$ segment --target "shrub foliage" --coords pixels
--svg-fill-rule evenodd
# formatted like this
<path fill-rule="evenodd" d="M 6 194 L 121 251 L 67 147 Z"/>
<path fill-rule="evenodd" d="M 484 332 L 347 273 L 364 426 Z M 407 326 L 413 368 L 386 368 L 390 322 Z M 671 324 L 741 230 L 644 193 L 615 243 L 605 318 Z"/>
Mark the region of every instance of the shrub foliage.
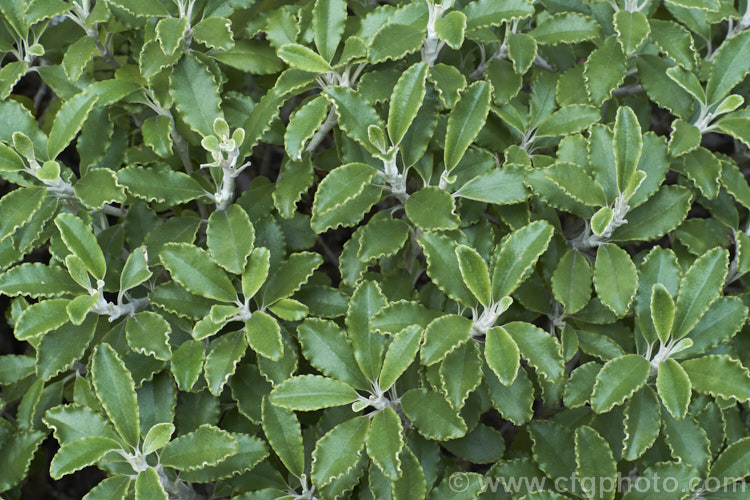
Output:
<path fill-rule="evenodd" d="M 287 0 L 1 0 L 0 35 L 0 286 L 8 327 L 0 343 L 0 492 L 10 498 L 31 498 L 37 483 L 79 476 L 71 497 L 157 499 L 492 498 L 522 500 L 603 499 L 747 499 L 743 479 L 750 474 L 750 336 L 745 326 L 750 302 L 750 188 L 744 177 L 749 158 L 750 1 L 744 0 Z"/>

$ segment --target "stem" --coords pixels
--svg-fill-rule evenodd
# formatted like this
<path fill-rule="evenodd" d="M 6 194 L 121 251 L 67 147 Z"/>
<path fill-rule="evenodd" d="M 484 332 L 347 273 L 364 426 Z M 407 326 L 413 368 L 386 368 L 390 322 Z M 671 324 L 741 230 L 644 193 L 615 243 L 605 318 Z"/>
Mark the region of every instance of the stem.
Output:
<path fill-rule="evenodd" d="M 321 126 L 315 134 L 308 145 L 305 149 L 305 152 L 313 152 L 322 142 L 335 125 L 337 122 L 335 108 L 332 106 L 327 117 Z"/>

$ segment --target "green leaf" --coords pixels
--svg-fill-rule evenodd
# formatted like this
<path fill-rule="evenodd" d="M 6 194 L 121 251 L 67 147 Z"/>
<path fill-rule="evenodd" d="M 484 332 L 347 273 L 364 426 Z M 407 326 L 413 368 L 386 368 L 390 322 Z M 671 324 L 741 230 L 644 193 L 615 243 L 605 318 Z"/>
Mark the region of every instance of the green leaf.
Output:
<path fill-rule="evenodd" d="M 463 408 L 469 395 L 477 388 L 482 381 L 482 362 L 479 349 L 474 341 L 463 344 L 446 355 L 439 367 L 438 372 L 441 383 L 441 391 L 452 407 L 458 410 Z"/>
<path fill-rule="evenodd" d="M 30 465 L 37 449 L 46 436 L 46 433 L 39 431 L 31 431 L 29 432 L 21 432 L 11 433 L 8 437 L 4 439 L 3 452 L 0 456 L 0 468 L 3 472 L 0 476 L 0 491 L 5 491 L 15 486 L 25 478 Z"/>
<path fill-rule="evenodd" d="M 672 124 L 672 130 L 669 145 L 669 152 L 671 156 L 678 157 L 690 152 L 699 147 L 702 135 L 698 128 L 680 119 L 676 119 Z M 721 128 L 719 124 L 716 125 Z"/>
<path fill-rule="evenodd" d="M 512 63 L 514 70 L 517 74 L 522 75 L 526 73 L 536 59 L 538 49 L 536 41 L 532 36 L 526 33 L 506 33 L 506 41 L 508 48 L 508 56 Z"/>
<path fill-rule="evenodd" d="M 509 386 L 504 385 L 491 370 L 485 368 L 484 373 L 493 407 L 497 409 L 505 419 L 510 421 L 519 426 L 531 420 L 533 415 L 532 406 L 534 402 L 534 387 L 525 370 L 519 370 L 514 382 Z"/>
<path fill-rule="evenodd" d="M 138 473 L 135 482 L 134 488 L 136 500 L 168 500 L 168 497 L 160 481 L 159 476 L 155 469 L 151 467 L 149 467 Z"/>
<path fill-rule="evenodd" d="M 563 305 L 567 314 L 572 314 L 581 310 L 589 302 L 591 294 L 592 273 L 588 263 L 583 255 L 573 250 L 568 250 L 560 260 L 552 275 L 551 281 L 553 297 Z"/>
<path fill-rule="evenodd" d="M 152 356 L 157 359 L 162 360 L 169 360 L 171 356 L 169 341 L 169 336 L 171 332 L 171 328 L 168 322 L 160 315 L 154 312 L 148 311 L 142 311 L 127 319 L 125 333 L 128 344 L 132 350 L 140 354 Z"/>
<path fill-rule="evenodd" d="M 676 420 L 682 420 L 687 415 L 688 407 L 690 402 L 692 386 L 688 375 L 679 363 L 672 359 L 668 359 L 659 363 L 656 384 L 658 393 L 664 406 Z"/>
<path fill-rule="evenodd" d="M 87 437 L 71 442 L 65 444 L 57 451 L 50 464 L 50 476 L 54 479 L 59 479 L 64 476 L 73 473 L 97 462 L 105 456 L 109 452 L 120 449 L 121 445 L 116 441 L 109 437 Z"/>
<path fill-rule="evenodd" d="M 263 431 L 271 447 L 282 462 L 291 473 L 300 476 L 304 473 L 305 457 L 302 434 L 300 424 L 295 414 L 290 410 L 272 405 L 267 397 L 263 397 L 262 406 L 262 423 Z"/>
<path fill-rule="evenodd" d="M 323 56 L 326 61 L 330 62 L 335 54 L 344 32 L 347 15 L 347 8 L 345 0 L 317 0 L 312 10 L 312 21 L 313 37 L 316 46 L 319 52 Z"/>
<path fill-rule="evenodd" d="M 677 421 L 668 413 L 663 413 L 663 433 L 665 440 L 671 451 L 672 456 L 679 461 L 691 466 L 701 475 L 705 474 L 711 457 L 709 440 L 705 431 L 694 418 L 690 417 Z"/>
<path fill-rule="evenodd" d="M 429 439 L 446 440 L 458 438 L 464 435 L 467 431 L 466 423 L 459 415 L 439 393 L 425 389 L 411 389 L 401 396 L 401 407 L 403 412 L 412 422 L 420 434 Z"/>
<path fill-rule="evenodd" d="M 598 374 L 591 400 L 593 410 L 597 413 L 605 413 L 627 400 L 646 383 L 650 373 L 650 363 L 644 358 L 636 354 L 628 354 L 616 358 L 607 362 Z"/>
<path fill-rule="evenodd" d="M 535 37 L 538 43 L 542 45 L 557 45 L 563 43 L 568 44 L 577 43 L 597 37 L 600 31 L 600 27 L 594 20 L 587 16 L 576 13 L 563 13 L 549 16 L 546 21 L 543 22 L 531 31 L 530 34 Z"/>
<path fill-rule="evenodd" d="M 737 360 L 731 358 L 727 355 L 711 355 L 689 360 L 682 362 L 682 367 L 687 374 L 695 391 L 701 393 L 709 394 L 715 397 L 732 398 L 745 403 L 750 397 L 750 372 Z"/>
<path fill-rule="evenodd" d="M 435 232 L 423 232 L 418 239 L 427 260 L 427 273 L 435 285 L 450 297 L 466 305 L 471 305 L 476 302 L 472 293 L 468 290 L 461 277 L 460 270 L 455 252 L 457 245 L 452 239 Z"/>
<path fill-rule="evenodd" d="M 125 498 L 131 485 L 131 479 L 126 476 L 117 475 L 105 479 L 100 482 L 85 495 L 82 499 L 89 500 L 120 500 Z"/>
<path fill-rule="evenodd" d="M 465 284 L 481 304 L 486 307 L 490 305 L 492 298 L 489 270 L 487 264 L 479 253 L 472 247 L 465 245 L 457 245 L 455 252 L 462 278 Z"/>
<path fill-rule="evenodd" d="M 303 375 L 290 378 L 277 385 L 270 394 L 271 404 L 292 410 L 309 411 L 325 408 L 345 405 L 354 402 L 358 397 L 357 393 L 348 385 L 340 381 L 317 375 Z"/>
<path fill-rule="evenodd" d="M 428 186 L 421 189 L 409 197 L 405 204 L 405 210 L 407 215 L 413 224 L 419 228 L 426 231 L 433 230 L 450 230 L 459 228 L 461 220 L 455 212 L 456 208 L 455 199 L 445 190 L 435 186 Z"/>
<path fill-rule="evenodd" d="M 514 321 L 503 326 L 518 347 L 523 358 L 548 380 L 559 380 L 564 372 L 564 361 L 562 357 L 561 348 L 557 339 L 540 328 L 526 322 Z"/>
<path fill-rule="evenodd" d="M 0 200 L 0 212 L 4 215 L 0 220 L 0 242 L 12 235 L 22 226 L 30 220 L 41 207 L 45 197 L 46 190 L 42 188 L 18 188 L 4 195 Z"/>
<path fill-rule="evenodd" d="M 19 155 L 7 145 L 0 143 L 0 172 L 9 172 L 21 170 L 25 169 L 25 164 Z"/>
<path fill-rule="evenodd" d="M 504 385 L 510 386 L 515 381 L 520 365 L 520 352 L 519 347 L 507 331 L 502 327 L 498 326 L 490 329 L 486 332 L 485 349 L 484 353 L 487 364 L 493 371 Z"/>
<path fill-rule="evenodd" d="M 28 340 L 55 329 L 69 321 L 67 307 L 70 301 L 66 299 L 51 299 L 38 302 L 25 309 L 17 319 L 14 332 L 15 337 L 19 340 Z"/>
<path fill-rule="evenodd" d="M 584 168 L 576 164 L 567 162 L 556 162 L 555 164 L 542 170 L 543 176 L 554 183 L 557 187 L 574 200 L 587 206 L 598 207 L 606 204 L 606 196 L 600 184 L 588 174 Z"/>
<path fill-rule="evenodd" d="M 369 326 L 372 331 L 385 335 L 394 335 L 404 329 L 412 325 L 417 325 L 425 327 L 433 320 L 442 315 L 438 312 L 427 308 L 420 303 L 402 300 L 397 302 L 391 303 L 379 310 L 376 314 L 372 316 L 369 322 Z"/>
<path fill-rule="evenodd" d="M 750 46 L 750 32 L 741 32 L 725 41 L 715 53 L 711 70 L 706 87 L 707 100 L 709 104 L 715 103 L 730 92 L 735 86 L 743 80 L 750 70 L 750 61 L 746 56 Z"/>
<path fill-rule="evenodd" d="M 387 305 L 387 301 L 376 282 L 370 281 L 363 281 L 354 291 L 349 302 L 349 306 L 345 320 L 347 328 L 348 337 L 352 344 L 355 358 L 363 374 L 370 380 L 376 379 L 381 370 L 382 362 L 382 355 L 385 348 L 385 337 L 378 335 L 372 335 L 369 326 L 370 317 Z M 418 342 L 415 352 L 418 348 Z"/>
<path fill-rule="evenodd" d="M 55 297 L 68 294 L 80 293 L 82 289 L 76 282 L 72 280 L 69 274 L 64 268 L 37 263 L 25 263 L 14 267 L 5 272 L 0 274 L 0 293 L 11 297 L 22 295 L 34 298 L 45 297 Z M 2 201 L 0 201 L 0 209 L 2 209 Z"/>
<path fill-rule="evenodd" d="M 160 453 L 160 461 L 162 465 L 182 471 L 190 471 L 217 464 L 223 460 L 239 452 L 239 446 L 237 441 L 231 434 L 212 425 L 204 424 L 195 430 L 180 437 L 170 442 Z"/>
<path fill-rule="evenodd" d="M 377 154 L 378 150 L 372 145 L 369 139 L 368 128 L 373 125 L 385 131 L 383 123 L 376 111 L 360 94 L 349 88 L 337 86 L 329 86 L 322 90 L 331 101 L 338 116 L 339 127 L 350 137 L 356 141 L 372 154 Z"/>
<path fill-rule="evenodd" d="M 593 276 L 594 284 L 598 295 L 603 304 L 610 308 L 619 318 L 627 314 L 638 287 L 638 277 L 636 268 L 627 252 L 614 244 L 608 243 L 598 247 Z"/>
<path fill-rule="evenodd" d="M 594 384 L 595 386 L 597 376 L 602 367 L 599 363 L 592 361 L 579 366 L 579 367 L 572 371 L 566 383 L 563 402 L 567 408 L 575 408 L 580 407 L 588 403 L 593 392 Z"/>
<path fill-rule="evenodd" d="M 575 434 L 576 473 L 578 477 L 588 481 L 581 481 L 581 487 L 588 498 L 597 499 L 615 499 L 615 488 L 605 486 L 609 484 L 616 485 L 617 477 L 617 468 L 609 444 L 596 430 L 586 425 L 577 428 Z"/>
<path fill-rule="evenodd" d="M 721 486 L 725 487 L 730 484 L 737 481 L 741 481 L 741 478 L 745 477 L 750 469 L 750 438 L 746 437 L 730 444 L 724 449 L 710 468 L 709 477 L 719 479 Z"/>
<path fill-rule="evenodd" d="M 426 94 L 426 82 L 429 66 L 424 63 L 416 63 L 402 73 L 393 89 L 390 100 L 388 121 L 387 126 L 389 136 L 393 145 L 400 144 L 410 126 L 417 116 Z"/>
<path fill-rule="evenodd" d="M 219 49 L 225 51 L 231 50 L 234 46 L 233 34 L 231 28 L 231 22 L 228 18 L 211 16 L 203 19 L 192 27 L 193 38 L 197 41 L 211 48 Z"/>
<path fill-rule="evenodd" d="M 630 107 L 623 106 L 618 108 L 614 131 L 613 147 L 617 176 L 617 183 L 620 193 L 624 192 L 634 173 L 639 160 L 643 146 L 643 140 L 641 134 L 641 130 L 636 115 Z"/>
<path fill-rule="evenodd" d="M 273 361 L 279 361 L 283 355 L 283 342 L 279 325 L 277 321 L 268 314 L 262 311 L 254 311 L 251 318 L 245 321 L 245 336 L 250 347 L 257 353 Z"/>
<path fill-rule="evenodd" d="M 29 64 L 25 61 L 15 61 L 5 64 L 0 70 L 0 99 L 6 99 L 11 93 L 17 82 L 25 75 L 29 68 Z M 88 39 L 88 37 L 84 37 L 84 39 Z"/>
<path fill-rule="evenodd" d="M 611 240 L 616 242 L 629 241 L 645 241 L 655 239 L 676 228 L 685 218 L 689 209 L 692 196 L 691 191 L 679 186 L 663 186 L 659 191 L 643 204 L 629 211 L 627 218 L 628 223 L 619 227 L 613 232 Z"/>
<path fill-rule="evenodd" d="M 159 20 L 156 26 L 156 36 L 160 43 L 163 52 L 167 55 L 171 55 L 175 53 L 183 39 L 189 26 L 188 19 L 184 17 L 180 18 L 167 17 Z"/>
<path fill-rule="evenodd" d="M 499 3 L 492 0 L 479 0 L 469 3 L 464 10 L 467 18 L 467 29 L 470 30 L 492 26 L 499 26 L 504 22 L 526 18 L 534 13 L 534 9 L 532 3 L 526 0 L 510 0 Z"/>
<path fill-rule="evenodd" d="M 585 65 L 584 76 L 587 92 L 592 103 L 600 105 L 610 98 L 612 91 L 619 87 L 625 77 L 627 67 L 625 55 L 617 37 L 610 36 L 596 49 L 590 53 Z M 628 12 L 623 10 L 617 13 Z"/>
<path fill-rule="evenodd" d="M 622 456 L 624 460 L 633 461 L 639 458 L 653 445 L 661 430 L 661 413 L 659 399 L 651 387 L 645 386 L 633 396 L 625 408 L 625 439 L 623 443 Z"/>
<path fill-rule="evenodd" d="M 527 199 L 530 193 L 524 184 L 525 173 L 522 167 L 511 165 L 505 165 L 504 167 L 491 170 L 470 180 L 455 192 L 455 196 L 477 201 L 501 205 L 519 203 Z"/>
<path fill-rule="evenodd" d="M 451 352 L 466 342 L 471 338 L 473 327 L 471 320 L 455 314 L 444 315 L 430 322 L 424 332 L 424 341 L 422 345 L 420 354 L 422 362 L 425 366 L 429 366 L 441 361 Z"/>
<path fill-rule="evenodd" d="M 366 438 L 366 448 L 368 456 L 384 475 L 393 481 L 397 480 L 402 474 L 400 454 L 405 445 L 404 438 L 404 431 L 400 419 L 392 407 L 387 407 L 374 415 L 371 421 Z"/>
<path fill-rule="evenodd" d="M 237 294 L 231 282 L 223 270 L 211 260 L 208 253 L 204 250 L 187 243 L 169 243 L 163 246 L 160 256 L 161 262 L 170 273 L 174 279 L 188 291 L 204 297 L 224 302 L 235 302 Z"/>
<path fill-rule="evenodd" d="M 600 121 L 600 110 L 594 106 L 574 104 L 562 107 L 546 119 L 539 127 L 536 132 L 536 137 L 555 137 L 563 135 L 572 134 L 584 130 L 594 123 Z"/>
<path fill-rule="evenodd" d="M 120 290 L 125 291 L 133 288 L 137 286 L 150 278 L 152 274 L 148 267 L 148 259 L 146 246 L 142 246 L 133 250 L 129 255 L 127 259 L 120 275 Z"/>
<path fill-rule="evenodd" d="M 342 477 L 357 465 L 365 442 L 369 427 L 369 420 L 365 417 L 356 417 L 338 425 L 321 437 L 318 441 L 312 453 L 312 462 L 311 479 L 318 488 L 322 488 L 333 481 Z"/>
<path fill-rule="evenodd" d="M 226 65 L 241 71 L 262 75 L 269 74 L 275 74 L 282 70 L 284 66 L 282 61 L 277 57 L 275 52 L 271 46 L 266 42 L 258 39 L 240 39 L 235 41 L 234 45 L 230 50 L 212 54 L 213 58 Z M 279 97 L 270 93 L 272 99 Z"/>
<path fill-rule="evenodd" d="M 139 442 L 139 408 L 132 376 L 119 356 L 109 344 L 103 343 L 96 348 L 92 356 L 91 369 L 91 377 L 96 394 L 112 424 L 125 441 L 132 446 L 137 446 Z"/>
<path fill-rule="evenodd" d="M 179 389 L 185 391 L 189 391 L 195 384 L 200 376 L 203 369 L 205 354 L 205 349 L 201 342 L 196 340 L 188 340 L 174 350 L 171 357 L 170 368 Z"/>
<path fill-rule="evenodd" d="M 399 377 L 405 372 L 415 359 L 416 355 L 419 350 L 423 335 L 422 328 L 416 325 L 412 325 L 403 329 L 394 335 L 383 360 L 382 367 L 378 378 L 378 382 L 382 391 L 386 391 L 390 389 Z"/>
<path fill-rule="evenodd" d="M 122 8 L 133 15 L 140 17 L 163 17 L 169 15 L 161 3 L 147 0 L 107 0 L 112 4 Z"/>
<path fill-rule="evenodd" d="M 195 56 L 187 54 L 174 67 L 170 80 L 170 93 L 177 111 L 188 126 L 202 136 L 212 135 L 214 120 L 223 116 L 220 108 L 221 100 L 218 86 L 210 69 Z"/>
<path fill-rule="evenodd" d="M 290 160 L 283 163 L 281 168 L 280 175 L 276 183 L 273 194 L 274 205 L 277 209 L 282 217 L 286 219 L 294 219 L 296 215 L 297 203 L 312 185 L 314 180 L 313 167 L 309 157 L 299 161 Z"/>
<path fill-rule="evenodd" d="M 445 170 L 450 171 L 457 166 L 467 150 L 484 126 L 489 111 L 491 88 L 489 84 L 483 81 L 477 81 L 464 91 L 456 105 L 450 113 L 447 124 L 444 154 Z"/>
<path fill-rule="evenodd" d="M 187 202 L 202 197 L 207 194 L 198 182 L 185 173 L 168 170 L 160 170 L 148 169 L 137 166 L 128 166 L 118 171 L 118 182 L 127 187 L 128 191 L 136 197 L 149 201 L 155 201 L 173 205 Z"/>
<path fill-rule="evenodd" d="M 402 221 L 388 218 L 373 219 L 364 226 L 359 241 L 359 249 L 357 255 L 358 259 L 363 262 L 369 262 L 373 260 L 394 255 L 398 253 L 406 242 L 409 236 L 409 226 Z"/>
<path fill-rule="evenodd" d="M 305 71 L 315 73 L 326 73 L 331 71 L 331 67 L 325 59 L 311 49 L 299 44 L 293 43 L 281 46 L 278 51 L 279 57 L 292 67 Z"/>
<path fill-rule="evenodd" d="M 329 102 L 324 96 L 318 96 L 298 107 L 290 117 L 289 123 L 284 134 L 284 146 L 290 158 L 297 160 L 301 159 L 307 145 L 314 135 L 324 122 L 329 111 Z"/>
<path fill-rule="evenodd" d="M 349 163 L 336 168 L 329 173 L 319 184 L 313 205 L 313 216 L 326 214 L 350 201 L 363 192 L 365 188 L 376 175 L 377 170 L 363 163 Z"/>
<path fill-rule="evenodd" d="M 648 19 L 645 14 L 639 11 L 632 12 L 622 9 L 615 13 L 613 20 L 615 29 L 617 33 L 617 39 L 626 55 L 631 55 L 637 50 L 649 35 L 651 29 Z"/>
<path fill-rule="evenodd" d="M 651 318 L 656 332 L 659 339 L 663 344 L 667 344 L 671 334 L 675 315 L 675 308 L 673 299 L 670 293 L 661 283 L 657 283 L 652 288 L 650 306 Z"/>
<path fill-rule="evenodd" d="M 153 425 L 149 430 L 144 438 L 142 449 L 144 454 L 147 455 L 164 447 L 170 441 L 176 427 L 173 424 L 166 422 Z"/>
<path fill-rule="evenodd" d="M 68 47 L 63 57 L 62 64 L 63 69 L 68 78 L 74 82 L 78 80 L 83 72 L 84 68 L 97 52 L 96 45 L 93 39 L 88 36 L 84 36 Z"/>
<path fill-rule="evenodd" d="M 70 214 L 60 214 L 55 218 L 55 223 L 65 244 L 72 253 L 81 259 L 87 270 L 96 278 L 100 280 L 103 279 L 106 271 L 106 264 L 103 253 L 91 229 L 79 218 Z"/>
<path fill-rule="evenodd" d="M 729 116 L 716 122 L 716 127 L 723 132 L 730 135 L 743 143 L 750 148 L 750 117 L 735 117 Z"/>
<path fill-rule="evenodd" d="M 709 251 L 697 259 L 693 263 L 683 276 L 680 283 L 680 292 L 677 298 L 675 309 L 674 332 L 674 337 L 678 339 L 683 337 L 691 331 L 721 293 L 727 273 L 728 255 L 725 249 L 717 248 Z"/>
<path fill-rule="evenodd" d="M 408 54 L 415 52 L 421 48 L 425 39 L 425 34 L 424 30 L 414 26 L 396 23 L 387 23 L 376 32 L 368 48 L 368 60 L 373 64 L 384 62 L 388 60 L 397 60 L 402 58 Z"/>
<path fill-rule="evenodd" d="M 86 92 L 82 92 L 65 101 L 58 112 L 55 116 L 55 120 L 51 129 L 47 146 L 47 153 L 51 159 L 56 158 L 68 145 L 75 137 L 81 129 L 81 127 L 96 103 L 98 98 L 96 94 Z"/>
<path fill-rule="evenodd" d="M 366 389 L 370 387 L 369 381 L 362 374 L 355 360 L 353 349 L 344 332 L 334 322 L 315 318 L 307 318 L 297 329 L 299 339 L 304 356 L 311 364 L 325 375 L 344 382 L 357 389 Z"/>
<path fill-rule="evenodd" d="M 264 291 L 263 300 L 263 304 L 269 305 L 280 299 L 288 297 L 300 288 L 310 277 L 317 268 L 323 263 L 323 259 L 319 254 L 310 252 L 301 252 L 293 254 L 284 262 L 277 266 L 276 272 L 269 278 Z"/>
<path fill-rule="evenodd" d="M 74 192 L 83 205 L 91 209 L 101 209 L 105 204 L 114 202 L 125 203 L 126 199 L 125 188 L 118 183 L 116 174 L 111 170 L 104 168 L 96 168 L 88 171 L 74 186 Z"/>
<path fill-rule="evenodd" d="M 242 274 L 247 258 L 252 251 L 255 235 L 254 228 L 246 212 L 239 205 L 229 205 L 226 210 L 213 212 L 209 218 L 206 232 L 208 249 L 214 261 L 226 270 L 235 274 Z"/>
<path fill-rule="evenodd" d="M 247 343 L 242 331 L 230 333 L 223 335 L 211 344 L 210 349 L 206 357 L 204 367 L 204 375 L 209 392 L 216 397 L 220 396 L 223 389 L 229 379 L 235 372 L 237 365 L 244 355 L 247 348 Z"/>
<path fill-rule="evenodd" d="M 435 24 L 435 32 L 441 40 L 443 40 L 451 49 L 459 50 L 463 44 L 467 20 L 466 15 L 460 11 L 452 11 L 442 16 L 437 18 Z"/>
<path fill-rule="evenodd" d="M 143 123 L 141 127 L 141 132 L 143 137 L 144 143 L 148 146 L 159 156 L 166 159 L 172 155 L 172 140 L 171 135 L 173 124 L 168 116 L 160 115 L 147 118 Z"/>

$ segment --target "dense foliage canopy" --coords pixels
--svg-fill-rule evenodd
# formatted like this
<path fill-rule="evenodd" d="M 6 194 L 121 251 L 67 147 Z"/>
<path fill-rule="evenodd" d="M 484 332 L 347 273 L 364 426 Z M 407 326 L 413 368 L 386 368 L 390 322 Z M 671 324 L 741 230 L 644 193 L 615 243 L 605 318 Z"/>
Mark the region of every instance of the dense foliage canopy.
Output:
<path fill-rule="evenodd" d="M 0 494 L 7 498 L 166 499 L 381 499 L 624 500 L 748 499 L 743 479 L 750 474 L 750 275 L 750 107 L 750 2 L 743 0 L 166 0 L 0 0 L 0 294 L 7 327 L 0 331 Z"/>

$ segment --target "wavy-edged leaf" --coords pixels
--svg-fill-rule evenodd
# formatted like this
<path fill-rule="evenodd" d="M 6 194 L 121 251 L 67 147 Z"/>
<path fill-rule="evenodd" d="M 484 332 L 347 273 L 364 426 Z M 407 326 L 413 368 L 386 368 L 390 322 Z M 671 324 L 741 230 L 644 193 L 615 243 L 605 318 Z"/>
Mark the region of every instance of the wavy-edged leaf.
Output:
<path fill-rule="evenodd" d="M 218 86 L 210 69 L 194 55 L 187 54 L 181 58 L 179 63 L 175 65 L 170 78 L 170 94 L 177 110 L 187 125 L 203 136 L 213 135 L 213 124 L 216 118 L 224 117 L 220 108 L 221 100 Z"/>
<path fill-rule="evenodd" d="M 209 218 L 206 231 L 208 251 L 215 262 L 228 271 L 235 274 L 242 274 L 248 257 L 252 251 L 255 238 L 255 230 L 246 212 L 238 204 L 228 206 L 226 210 L 213 212 Z"/>
<path fill-rule="evenodd" d="M 694 391 L 709 394 L 715 397 L 732 398 L 742 402 L 750 400 L 750 372 L 741 362 L 726 355 L 711 355 L 685 361 L 681 363 L 691 382 Z"/>
<path fill-rule="evenodd" d="M 646 383 L 650 373 L 650 363 L 644 358 L 636 354 L 628 354 L 608 361 L 598 374 L 591 400 L 593 410 L 597 413 L 606 413 L 614 407 L 623 403 L 627 400 Z"/>
<path fill-rule="evenodd" d="M 491 87 L 487 82 L 478 81 L 467 88 L 462 94 L 449 116 L 447 124 L 444 152 L 444 160 L 446 169 L 450 171 L 457 166 L 467 150 L 484 126 L 489 110 L 491 91 Z"/>
<path fill-rule="evenodd" d="M 183 435 L 172 441 L 160 452 L 160 464 L 182 471 L 190 471 L 217 464 L 228 457 L 236 454 L 239 450 L 239 445 L 236 439 L 229 433 L 212 425 L 204 424 L 193 431 Z"/>
<path fill-rule="evenodd" d="M 271 404 L 293 410 L 308 411 L 349 404 L 356 400 L 358 396 L 354 389 L 343 382 L 333 379 L 317 375 L 303 375 L 290 378 L 277 385 L 270 394 Z"/>
<path fill-rule="evenodd" d="M 91 369 L 91 377 L 96 394 L 110 420 L 119 434 L 132 446 L 137 446 L 139 442 L 139 407 L 132 375 L 113 348 L 109 344 L 103 343 L 96 348 L 92 356 Z"/>
<path fill-rule="evenodd" d="M 413 423 L 421 435 L 429 439 L 448 440 L 462 437 L 467 431 L 466 424 L 457 411 L 450 407 L 449 403 L 439 393 L 425 389 L 411 389 L 401 396 L 401 403 L 403 412 Z"/>
<path fill-rule="evenodd" d="M 224 271 L 212 261 L 208 253 L 204 250 L 193 245 L 185 243 L 167 243 L 162 249 L 160 256 L 162 263 L 176 281 L 188 291 L 204 297 L 224 302 L 235 302 L 237 294 L 234 287 Z"/>
<path fill-rule="evenodd" d="M 129 166 L 117 171 L 118 182 L 126 187 L 131 194 L 147 201 L 155 201 L 172 205 L 184 203 L 205 196 L 206 192 L 199 183 L 185 173 L 168 170 L 159 170 L 135 166 Z"/>
<path fill-rule="evenodd" d="M 657 391 L 664 406 L 674 419 L 681 420 L 687 415 L 688 408 L 691 398 L 692 387 L 690 379 L 688 375 L 679 363 L 672 359 L 668 359 L 659 363 L 656 383 Z"/>
<path fill-rule="evenodd" d="M 343 476 L 356 466 L 364 446 L 370 423 L 366 417 L 355 417 L 336 426 L 319 439 L 312 453 L 312 465 L 311 478 L 316 487 L 321 488 Z"/>

